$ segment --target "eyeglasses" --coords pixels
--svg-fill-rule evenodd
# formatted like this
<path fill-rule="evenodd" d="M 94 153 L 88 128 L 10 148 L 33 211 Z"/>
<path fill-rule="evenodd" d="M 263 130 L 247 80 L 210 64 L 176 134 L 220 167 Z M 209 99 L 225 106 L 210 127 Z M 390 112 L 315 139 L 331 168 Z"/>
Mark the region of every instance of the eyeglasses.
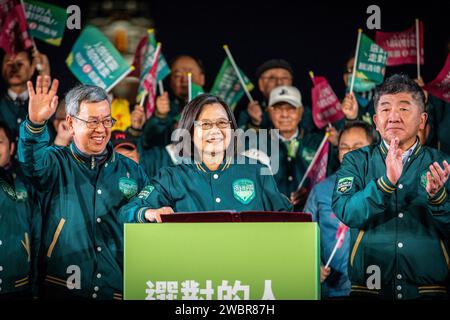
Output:
<path fill-rule="evenodd" d="M 97 119 L 87 120 L 82 119 L 72 115 L 70 116 L 85 123 L 88 128 L 91 129 L 95 129 L 102 123 L 105 128 L 109 128 L 113 127 L 116 122 L 116 120 L 112 118 L 108 118 L 104 119 L 101 121 Z"/>
<path fill-rule="evenodd" d="M 231 121 L 223 119 L 220 119 L 214 122 L 210 121 L 194 121 L 194 125 L 198 127 L 201 127 L 202 130 L 208 130 L 212 129 L 214 125 L 218 128 L 221 129 L 225 129 L 230 127 Z"/>
<path fill-rule="evenodd" d="M 268 77 L 262 77 L 263 80 L 268 80 L 266 81 L 274 83 L 278 82 L 285 83 L 291 80 L 293 78 L 289 77 L 277 77 L 272 76 Z"/>

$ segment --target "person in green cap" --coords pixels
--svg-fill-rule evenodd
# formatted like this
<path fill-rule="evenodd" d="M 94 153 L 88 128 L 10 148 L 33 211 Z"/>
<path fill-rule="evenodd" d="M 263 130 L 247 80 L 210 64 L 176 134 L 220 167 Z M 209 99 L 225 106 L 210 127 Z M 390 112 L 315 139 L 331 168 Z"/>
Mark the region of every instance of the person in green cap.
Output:
<path fill-rule="evenodd" d="M 41 225 L 41 215 L 40 208 L 36 193 L 23 177 L 20 169 L 13 157 L 15 149 L 15 140 L 11 130 L 4 123 L 0 121 L 0 247 L 0 300 L 7 299 L 30 299 L 37 296 L 37 256 L 39 248 Z"/>
<path fill-rule="evenodd" d="M 123 279 L 123 223 L 127 222 L 117 212 L 124 204 L 149 182 L 142 168 L 135 162 L 115 152 L 110 141 L 111 129 L 115 121 L 111 116 L 111 103 L 106 91 L 97 86 L 79 85 L 70 90 L 65 97 L 67 125 L 73 137 L 73 141 L 68 147 L 49 146 L 49 137 L 46 123 L 55 112 L 58 102 L 57 92 L 58 80 L 54 79 L 50 88 L 50 77 L 37 77 L 36 88 L 28 81 L 28 91 L 30 97 L 28 119 L 20 126 L 19 151 L 19 160 L 27 177 L 41 194 L 43 210 L 43 226 L 41 246 L 42 257 L 42 294 L 44 298 L 68 298 L 122 299 Z"/>
<path fill-rule="evenodd" d="M 395 74 L 387 79 L 376 91 L 374 96 L 375 114 L 373 119 L 382 140 L 379 144 L 364 147 L 346 154 L 341 167 L 338 171 L 332 199 L 332 207 L 337 217 L 350 228 L 351 236 L 349 267 L 349 275 L 352 285 L 350 295 L 394 300 L 426 298 L 448 298 L 448 284 L 450 265 L 448 246 L 450 234 L 450 186 L 448 179 L 450 173 L 449 156 L 439 151 L 421 145 L 418 136 L 419 130 L 423 130 L 426 124 L 425 99 L 423 90 L 408 76 Z"/>
<path fill-rule="evenodd" d="M 162 168 L 149 184 L 140 193 L 121 209 L 120 215 L 125 215 L 124 219 L 139 222 L 149 222 L 160 221 L 160 213 L 166 213 L 228 210 L 245 211 L 251 210 L 266 211 L 291 211 L 292 207 L 287 197 L 280 193 L 269 169 L 255 160 L 242 156 L 236 155 L 237 137 L 233 132 L 238 128 L 232 112 L 228 105 L 220 98 L 209 94 L 203 94 L 190 101 L 183 110 L 177 133 L 176 145 L 183 160 L 182 164 Z"/>

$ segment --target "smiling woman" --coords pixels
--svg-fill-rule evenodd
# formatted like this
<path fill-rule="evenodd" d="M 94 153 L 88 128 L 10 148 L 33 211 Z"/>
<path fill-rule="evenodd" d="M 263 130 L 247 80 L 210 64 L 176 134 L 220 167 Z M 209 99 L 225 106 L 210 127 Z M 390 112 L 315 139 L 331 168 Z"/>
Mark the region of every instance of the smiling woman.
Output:
<path fill-rule="evenodd" d="M 247 211 L 291 211 L 292 207 L 287 197 L 280 193 L 272 175 L 265 172 L 266 166 L 236 154 L 234 131 L 237 127 L 232 111 L 224 101 L 214 95 L 203 94 L 197 97 L 184 107 L 180 122 L 179 128 L 175 135 L 175 143 L 183 159 L 183 164 L 162 168 L 153 180 L 129 203 L 121 209 L 120 216 L 127 222 L 160 222 L 160 213 L 168 214 L 176 212 L 189 212 L 226 210 Z"/>

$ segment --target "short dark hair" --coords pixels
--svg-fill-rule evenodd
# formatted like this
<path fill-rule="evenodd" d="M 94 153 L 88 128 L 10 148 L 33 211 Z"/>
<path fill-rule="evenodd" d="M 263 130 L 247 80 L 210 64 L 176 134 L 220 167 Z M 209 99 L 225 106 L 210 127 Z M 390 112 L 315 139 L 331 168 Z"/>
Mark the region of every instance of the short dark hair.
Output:
<path fill-rule="evenodd" d="M 381 96 L 389 94 L 406 93 L 410 93 L 417 104 L 421 112 L 426 112 L 425 97 L 424 93 L 420 86 L 408 76 L 404 74 L 394 74 L 385 80 L 382 85 L 375 89 L 374 100 L 374 106 L 376 111 Z"/>
<path fill-rule="evenodd" d="M 358 121 L 353 121 L 347 122 L 341 130 L 338 137 L 338 145 L 339 145 L 343 134 L 348 131 L 352 129 L 357 128 L 364 130 L 365 133 L 368 140 L 370 144 L 372 144 L 378 140 L 378 137 L 376 132 L 373 126 L 364 121 L 362 121 L 356 120 Z"/>
<path fill-rule="evenodd" d="M 232 130 L 236 130 L 238 127 L 233 112 L 229 106 L 220 97 L 207 93 L 205 93 L 198 96 L 189 102 L 183 109 L 181 114 L 181 118 L 178 124 L 178 129 L 185 131 L 190 133 L 191 137 L 190 144 L 190 150 L 195 150 L 193 145 L 193 141 L 194 123 L 197 120 L 205 105 L 214 104 L 220 104 L 225 110 L 227 114 L 228 118 L 231 122 L 230 126 Z M 175 144 L 184 143 L 189 143 L 183 140 L 181 135 L 177 135 L 173 141 Z M 236 148 L 236 140 L 233 144 L 234 149 L 233 151 L 235 154 Z M 193 156 L 193 153 L 190 155 Z M 187 145 L 184 146 L 188 147 Z"/>
<path fill-rule="evenodd" d="M 0 120 L 0 131 L 2 128 L 4 132 L 10 143 L 16 142 L 15 141 L 15 137 L 12 130 L 6 125 L 6 123 Z"/>
<path fill-rule="evenodd" d="M 179 59 L 185 57 L 187 57 L 192 59 L 196 62 L 200 69 L 203 75 L 204 73 L 205 75 L 205 69 L 202 60 L 196 57 L 185 54 L 181 54 L 176 56 L 169 61 L 169 65 L 172 70 L 172 68 L 173 64 Z"/>

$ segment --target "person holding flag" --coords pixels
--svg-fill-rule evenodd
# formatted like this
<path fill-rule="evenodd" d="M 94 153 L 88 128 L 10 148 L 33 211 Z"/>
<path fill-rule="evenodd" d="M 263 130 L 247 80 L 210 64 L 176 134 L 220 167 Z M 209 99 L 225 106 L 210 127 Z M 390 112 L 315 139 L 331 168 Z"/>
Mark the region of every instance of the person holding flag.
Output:
<path fill-rule="evenodd" d="M 269 103 L 267 110 L 274 129 L 280 130 L 278 135 L 275 130 L 270 130 L 267 146 L 259 145 L 258 149 L 269 156 L 271 165 L 273 167 L 275 180 L 280 191 L 288 197 L 296 208 L 302 209 L 307 197 L 307 192 L 306 188 L 302 188 L 301 192 L 297 192 L 299 184 L 306 172 L 309 165 L 312 161 L 321 142 L 322 136 L 318 134 L 309 134 L 303 135 L 299 129 L 299 124 L 302 120 L 304 107 L 302 101 L 301 94 L 298 89 L 292 86 L 280 86 L 273 89 L 270 94 Z M 271 147 L 279 144 L 279 152 L 273 152 Z"/>
<path fill-rule="evenodd" d="M 338 238 L 338 233 L 342 224 L 333 212 L 331 205 L 333 191 L 336 180 L 336 174 L 334 173 L 313 187 L 309 195 L 303 212 L 311 213 L 313 220 L 319 224 L 321 240 L 321 281 L 322 285 L 321 292 L 322 299 L 348 296 L 350 293 L 350 282 L 347 271 L 347 263 L 349 256 L 349 252 L 350 240 L 348 235 L 344 237 L 341 245 L 332 259 L 329 267 L 325 268 L 335 246 Z M 376 141 L 376 136 L 373 127 L 365 122 L 361 121 L 354 121 L 346 124 L 339 134 L 338 143 L 339 157 L 339 161 L 342 162 L 345 155 L 349 152 L 369 145 Z"/>
<path fill-rule="evenodd" d="M 105 90 L 97 86 L 80 85 L 70 90 L 65 96 L 66 122 L 74 141 L 67 147 L 49 146 L 49 137 L 46 123 L 55 112 L 58 101 L 57 92 L 58 80 L 54 79 L 50 87 L 50 77 L 38 77 L 34 88 L 30 80 L 27 85 L 30 98 L 28 118 L 21 124 L 18 151 L 18 158 L 24 173 L 41 195 L 43 210 L 43 224 L 41 249 L 42 275 L 42 294 L 44 298 L 59 298 L 122 299 L 123 279 L 123 224 L 127 222 L 118 213 L 119 208 L 148 183 L 148 179 L 142 168 L 136 163 L 115 152 L 110 142 L 111 129 L 115 121 L 111 116 L 111 101 Z"/>
<path fill-rule="evenodd" d="M 394 74 L 376 89 L 374 100 L 375 110 L 374 121 L 382 139 L 380 143 L 350 152 L 345 156 L 341 167 L 338 171 L 332 199 L 332 208 L 338 219 L 350 228 L 351 238 L 351 247 L 349 263 L 349 276 L 352 284 L 350 296 L 359 296 L 393 300 L 428 298 L 448 299 L 449 253 L 447 245 L 450 233 L 450 184 L 448 180 L 450 173 L 449 156 L 434 149 L 421 145 L 417 137 L 419 130 L 424 128 L 427 117 L 424 94 L 421 88 L 407 76 Z"/>
<path fill-rule="evenodd" d="M 143 128 L 133 127 L 136 133 L 141 133 L 142 146 L 147 149 L 153 146 L 165 146 L 171 142 L 171 135 L 174 129 L 175 124 L 178 122 L 180 114 L 184 106 L 188 101 L 189 96 L 188 77 L 189 72 L 192 76 L 192 82 L 198 86 L 203 87 L 205 83 L 205 73 L 202 61 L 191 56 L 181 55 L 176 57 L 171 61 L 170 66 L 171 71 L 170 78 L 170 86 L 172 93 L 172 99 L 169 98 L 169 93 L 165 92 L 156 98 L 156 108 L 153 116 L 144 124 Z"/>

